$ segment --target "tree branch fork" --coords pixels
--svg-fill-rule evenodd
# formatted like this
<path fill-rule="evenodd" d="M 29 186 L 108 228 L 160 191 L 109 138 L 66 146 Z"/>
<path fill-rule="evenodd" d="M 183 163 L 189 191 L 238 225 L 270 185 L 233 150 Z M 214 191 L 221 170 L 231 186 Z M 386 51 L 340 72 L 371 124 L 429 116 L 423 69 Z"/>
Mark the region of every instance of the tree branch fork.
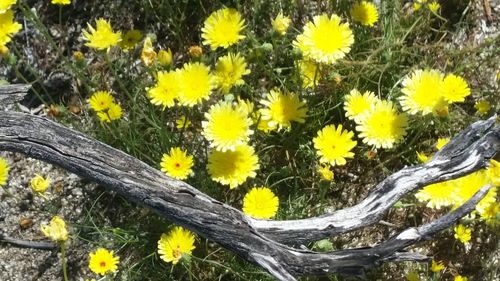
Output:
<path fill-rule="evenodd" d="M 486 167 L 488 160 L 494 157 L 500 149 L 500 127 L 496 123 L 496 116 L 472 124 L 456 136 L 427 163 L 402 169 L 380 182 L 368 196 L 356 205 L 316 217 L 282 221 L 252 219 L 236 209 L 210 197 L 184 182 L 173 179 L 132 156 L 43 117 L 9 111 L 0 111 L 0 150 L 12 151 L 53 164 L 104 186 L 141 205 L 154 211 L 165 218 L 217 243 L 248 261 L 262 267 L 278 280 L 293 280 L 302 275 L 323 275 L 336 273 L 361 276 L 366 269 L 388 261 L 401 261 L 405 260 L 424 261 L 428 258 L 420 254 L 404 251 L 408 247 L 429 239 L 439 232 L 451 226 L 462 217 L 473 210 L 475 206 L 486 194 L 492 186 L 484 186 L 462 206 L 436 220 L 418 227 L 407 229 L 389 239 L 369 248 L 359 248 L 320 253 L 291 247 L 347 233 L 377 223 L 396 202 L 405 196 L 429 184 L 457 178 Z M 0 106 L 19 101 L 29 87 L 23 85 L 0 86 Z"/>

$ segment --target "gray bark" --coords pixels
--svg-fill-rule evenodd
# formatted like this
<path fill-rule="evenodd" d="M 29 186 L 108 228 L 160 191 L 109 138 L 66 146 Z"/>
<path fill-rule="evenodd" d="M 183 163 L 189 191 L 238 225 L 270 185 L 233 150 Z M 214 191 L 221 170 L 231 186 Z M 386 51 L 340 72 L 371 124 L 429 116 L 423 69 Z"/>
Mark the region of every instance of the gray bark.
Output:
<path fill-rule="evenodd" d="M 427 257 L 414 253 L 406 252 L 405 248 L 430 238 L 438 232 L 451 226 L 460 218 L 474 209 L 476 205 L 491 187 L 486 185 L 462 206 L 433 222 L 416 228 L 410 228 L 374 247 L 342 250 L 326 253 L 320 253 L 292 248 L 281 243 L 299 244 L 343 233 L 375 223 L 401 197 L 427 184 L 462 176 L 484 167 L 487 160 L 499 151 L 499 127 L 495 125 L 495 117 L 475 123 L 455 138 L 427 164 L 406 168 L 388 177 L 365 199 L 356 205 L 321 217 L 289 221 L 267 221 L 251 219 L 236 209 L 209 197 L 188 184 L 171 178 L 135 158 L 96 140 L 44 118 L 15 112 L 0 112 L 0 150 L 13 151 L 57 165 L 69 171 L 98 183 L 151 210 L 177 224 L 187 228 L 231 251 L 250 262 L 263 267 L 278 280 L 293 280 L 300 275 L 322 275 L 336 273 L 361 276 L 366 269 L 387 261 L 417 260 L 422 262 Z"/>

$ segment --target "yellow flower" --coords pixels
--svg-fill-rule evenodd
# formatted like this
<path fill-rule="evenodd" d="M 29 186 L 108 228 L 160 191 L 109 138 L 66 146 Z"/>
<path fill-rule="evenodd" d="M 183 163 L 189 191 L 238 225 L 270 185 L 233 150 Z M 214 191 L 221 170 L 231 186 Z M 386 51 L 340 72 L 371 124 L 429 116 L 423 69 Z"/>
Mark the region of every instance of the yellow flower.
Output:
<path fill-rule="evenodd" d="M 288 29 L 291 22 L 291 21 L 290 17 L 286 16 L 285 17 L 281 11 L 276 17 L 276 18 L 271 21 L 272 26 L 275 31 L 279 34 L 281 35 L 285 35 L 287 30 Z"/>
<path fill-rule="evenodd" d="M 105 122 L 109 123 L 112 121 L 120 119 L 122 116 L 122 108 L 119 104 L 113 103 L 109 106 L 109 109 L 103 111 L 97 112 L 97 114 L 99 118 L 102 122 Z"/>
<path fill-rule="evenodd" d="M 53 241 L 58 242 L 62 242 L 67 240 L 68 238 L 68 232 L 64 220 L 58 216 L 54 216 L 51 220 L 49 225 L 45 224 L 41 225 L 41 230 L 42 232 L 45 236 Z"/>
<path fill-rule="evenodd" d="M 221 89 L 223 93 L 228 93 L 231 88 L 234 86 L 242 85 L 246 82 L 242 79 L 244 75 L 250 74 L 250 70 L 247 68 L 247 64 L 245 60 L 239 53 L 235 54 L 230 53 L 227 55 L 219 58 L 215 66 L 215 74 L 214 72 L 216 86 Z"/>
<path fill-rule="evenodd" d="M 10 169 L 8 164 L 6 160 L 5 159 L 0 157 L 0 186 L 6 185 L 8 177 L 9 169 Z"/>
<path fill-rule="evenodd" d="M 185 64 L 180 72 L 180 76 L 178 82 L 180 86 L 179 99 L 180 104 L 191 107 L 209 98 L 215 85 L 214 78 L 210 72 L 210 68 L 202 63 L 197 62 L 195 63 L 189 63 Z"/>
<path fill-rule="evenodd" d="M 377 22 L 378 18 L 378 12 L 376 6 L 372 3 L 365 1 L 363 1 L 358 3 L 354 4 L 350 11 L 351 16 L 353 20 L 359 22 L 363 25 L 368 26 L 372 26 Z"/>
<path fill-rule="evenodd" d="M 428 7 L 430 11 L 437 14 L 441 6 L 440 5 L 438 2 L 432 2 L 428 4 Z"/>
<path fill-rule="evenodd" d="M 163 154 L 160 165 L 161 167 L 161 171 L 165 173 L 169 176 L 176 179 L 183 180 L 188 178 L 188 176 L 192 174 L 192 168 L 194 164 L 193 157 L 187 154 L 187 152 L 178 147 L 174 147 L 170 149 L 170 154 Z"/>
<path fill-rule="evenodd" d="M 0 14 L 0 46 L 4 46 L 11 41 L 12 36 L 19 31 L 22 27 L 20 24 L 14 21 L 14 15 L 12 10 L 8 10 Z"/>
<path fill-rule="evenodd" d="M 235 105 L 237 109 L 243 112 L 247 115 L 256 115 L 254 114 L 253 113 L 254 109 L 254 105 L 252 101 L 248 100 L 240 99 L 242 98 L 238 97 Z"/>
<path fill-rule="evenodd" d="M 273 128 L 277 126 L 279 129 L 284 128 L 291 129 L 291 121 L 295 121 L 303 124 L 307 115 L 307 108 L 305 102 L 299 100 L 299 95 L 292 93 L 282 93 L 278 88 L 270 91 L 266 98 L 259 102 L 267 108 L 261 109 L 261 120 L 268 122 L 268 126 Z"/>
<path fill-rule="evenodd" d="M 470 280 L 466 277 L 459 275 L 458 275 L 454 277 L 454 281 L 468 281 Z"/>
<path fill-rule="evenodd" d="M 432 259 L 431 267 L 431 271 L 434 272 L 438 272 L 442 271 L 445 267 L 442 261 L 435 262 L 437 261 L 433 260 Z"/>
<path fill-rule="evenodd" d="M 306 88 L 314 88 L 315 85 L 317 85 L 321 77 L 319 66 L 316 62 L 309 60 L 301 60 L 298 64 L 298 69 L 299 69 L 303 87 Z"/>
<path fill-rule="evenodd" d="M 449 74 L 444 78 L 441 89 L 441 94 L 447 102 L 451 103 L 454 102 L 463 102 L 466 96 L 470 96 L 470 90 L 468 85 L 466 81 L 461 77 L 453 74 Z"/>
<path fill-rule="evenodd" d="M 9 52 L 8 46 L 7 48 L 5 45 L 0 45 L 0 57 L 5 57 Z"/>
<path fill-rule="evenodd" d="M 71 4 L 71 0 L 51 0 L 51 4 L 66 5 Z"/>
<path fill-rule="evenodd" d="M 141 52 L 141 61 L 147 66 L 154 64 L 157 56 L 157 54 L 154 49 L 152 43 L 152 38 L 148 37 L 144 40 L 143 47 L 143 48 Z"/>
<path fill-rule="evenodd" d="M 94 252 L 89 254 L 89 269 L 95 273 L 103 276 L 109 273 L 115 273 L 118 269 L 118 265 L 120 258 L 117 256 L 115 256 L 113 251 L 109 251 L 103 248 L 99 248 Z"/>
<path fill-rule="evenodd" d="M 110 93 L 111 92 L 105 91 L 97 91 L 90 97 L 89 101 L 88 101 L 91 108 L 95 111 L 100 112 L 98 111 L 103 111 L 109 109 L 112 103 L 113 104 L 114 103 L 114 99 Z"/>
<path fill-rule="evenodd" d="M 255 187 L 250 190 L 244 197 L 243 202 L 243 212 L 248 215 L 255 218 L 262 219 L 268 219 L 273 217 L 276 215 L 279 205 L 279 199 L 269 188 L 265 187 Z"/>
<path fill-rule="evenodd" d="M 33 191 L 33 192 L 40 193 L 44 193 L 48 187 L 49 187 L 51 182 L 50 178 L 45 178 L 40 175 L 36 174 L 34 178 L 32 178 L 30 182 L 30 186 Z"/>
<path fill-rule="evenodd" d="M 369 145 L 373 145 L 377 148 L 392 148 L 397 143 L 402 140 L 406 133 L 407 124 L 407 115 L 398 112 L 392 102 L 388 101 L 380 101 L 371 106 L 369 111 L 362 113 L 357 122 L 356 130 L 359 132 L 359 137 L 363 138 L 363 142 Z"/>
<path fill-rule="evenodd" d="M 16 4 L 17 0 L 0 0 L 0 14 L 2 14 L 4 13 L 11 8 L 12 5 Z"/>
<path fill-rule="evenodd" d="M 468 244 L 471 239 L 471 231 L 473 231 L 469 228 L 468 228 L 461 224 L 460 224 L 454 227 L 454 238 L 465 244 Z"/>
<path fill-rule="evenodd" d="M 301 50 L 305 58 L 314 60 L 321 63 L 332 64 L 341 59 L 350 51 L 351 46 L 354 42 L 354 37 L 348 23 L 341 23 L 341 19 L 336 15 L 332 15 L 329 17 L 325 14 L 314 17 L 312 22 L 306 23 L 303 33 L 297 36 L 296 40 L 293 42 L 294 46 Z"/>
<path fill-rule="evenodd" d="M 417 192 L 415 196 L 419 202 L 427 202 L 427 207 L 431 208 L 440 209 L 443 207 L 453 206 L 454 202 L 452 194 L 455 190 L 455 187 L 452 182 L 448 181 L 446 182 L 442 182 L 429 185 L 426 186 Z"/>
<path fill-rule="evenodd" d="M 218 182 L 224 185 L 229 185 L 231 189 L 235 188 L 239 185 L 245 182 L 247 178 L 256 176 L 256 170 L 259 169 L 258 158 L 254 151 L 253 147 L 246 144 L 235 147 L 237 148 L 233 151 L 228 150 L 224 152 L 215 150 L 211 151 L 208 156 L 208 172 L 214 181 Z"/>
<path fill-rule="evenodd" d="M 420 112 L 423 116 L 430 113 L 438 114 L 436 113 L 448 104 L 442 95 L 440 90 L 443 83 L 443 74 L 436 70 L 416 70 L 405 78 L 402 83 L 403 87 L 402 91 L 403 95 L 399 98 L 402 108 L 410 114 L 416 114 Z"/>
<path fill-rule="evenodd" d="M 172 52 L 169 47 L 169 49 L 165 50 L 160 50 L 158 53 L 158 62 L 163 66 L 168 66 L 172 64 L 173 58 Z"/>
<path fill-rule="evenodd" d="M 220 102 L 220 103 L 213 105 L 205 115 L 206 121 L 202 121 L 203 134 L 210 143 L 210 146 L 222 151 L 230 150 L 234 151 L 236 146 L 244 144 L 248 142 L 249 136 L 254 133 L 250 128 L 253 122 L 248 116 L 246 112 L 232 106 L 232 104 L 228 102 Z"/>
<path fill-rule="evenodd" d="M 346 117 L 351 120 L 358 120 L 362 113 L 368 112 L 372 105 L 376 104 L 379 100 L 374 94 L 373 92 L 365 91 L 362 95 L 357 89 L 353 89 L 345 98 L 344 105 L 344 109 L 346 113 Z"/>
<path fill-rule="evenodd" d="M 190 46 L 188 49 L 188 54 L 193 58 L 197 58 L 201 57 L 203 53 L 203 49 L 199 46 L 195 45 L 196 46 Z"/>
<path fill-rule="evenodd" d="M 141 31 L 139 30 L 134 29 L 128 31 L 123 35 L 119 44 L 120 48 L 124 50 L 128 50 L 132 49 L 141 41 L 142 37 L 143 36 Z"/>
<path fill-rule="evenodd" d="M 474 195 L 481 188 L 486 185 L 491 184 L 491 182 L 487 174 L 486 170 L 483 169 L 470 174 L 452 181 L 455 185 L 455 190 L 451 195 L 454 201 L 454 207 L 456 208 L 462 205 Z M 484 211 L 488 206 L 496 201 L 497 188 L 493 187 L 488 192 L 479 202 L 476 206 L 476 210 L 480 213 L 484 212 Z"/>
<path fill-rule="evenodd" d="M 175 105 L 175 101 L 178 97 L 180 92 L 180 88 L 178 84 L 179 79 L 180 75 L 178 71 L 172 71 L 159 71 L 157 74 L 157 81 L 154 87 L 148 89 L 148 96 L 152 104 L 163 106 L 163 110 L 167 107 L 172 107 Z"/>
<path fill-rule="evenodd" d="M 212 13 L 205 21 L 202 30 L 203 45 L 209 45 L 213 51 L 219 47 L 226 48 L 237 43 L 241 40 L 245 38 L 245 36 L 240 34 L 245 26 L 245 21 L 237 10 L 229 8 L 224 8 Z"/>
<path fill-rule="evenodd" d="M 436 141 L 435 147 L 438 151 L 439 150 L 445 146 L 450 140 L 450 138 L 438 138 L 437 143 Z"/>
<path fill-rule="evenodd" d="M 487 174 L 489 178 L 493 185 L 498 186 L 500 186 L 500 162 L 497 161 L 491 158 L 489 167 L 487 169 Z M 0 182 L 1 184 L 1 180 Z"/>
<path fill-rule="evenodd" d="M 187 116 L 182 116 L 174 122 L 176 123 L 176 128 L 179 129 L 186 128 L 190 126 L 191 125 L 191 121 L 190 120 L 185 117 Z"/>
<path fill-rule="evenodd" d="M 323 180 L 330 181 L 332 181 L 334 178 L 334 174 L 330 169 L 330 165 L 319 165 L 318 168 L 318 172 Z"/>
<path fill-rule="evenodd" d="M 73 59 L 78 62 L 80 62 L 84 60 L 85 58 L 84 54 L 83 53 L 79 51 L 75 51 L 73 54 Z"/>
<path fill-rule="evenodd" d="M 485 100 L 480 100 L 482 101 L 477 101 L 474 106 L 477 111 L 482 115 L 488 113 L 491 108 L 491 103 Z"/>
<path fill-rule="evenodd" d="M 168 233 L 163 233 L 158 243 L 158 251 L 160 258 L 166 262 L 171 262 L 175 265 L 184 255 L 190 255 L 195 248 L 194 244 L 195 242 L 195 238 L 194 234 L 187 230 L 181 227 L 175 227 Z"/>
<path fill-rule="evenodd" d="M 424 163 L 428 161 L 429 160 L 429 156 L 427 155 L 423 152 L 418 152 L 418 151 L 416 152 L 417 158 L 420 161 L 418 162 Z"/>
<path fill-rule="evenodd" d="M 422 5 L 420 3 L 416 2 L 414 2 L 412 6 L 414 10 L 415 11 L 421 10 L 420 9 Z"/>
<path fill-rule="evenodd" d="M 96 19 L 96 30 L 88 23 L 88 30 L 83 30 L 83 39 L 87 41 L 86 46 L 100 50 L 108 49 L 112 47 L 117 45 L 121 40 L 121 32 L 113 32 L 111 25 L 109 22 L 102 18 Z"/>
<path fill-rule="evenodd" d="M 483 219 L 489 225 L 494 226 L 498 225 L 500 222 L 500 205 L 498 202 L 494 202 L 490 204 L 483 210 L 483 211 L 479 213 L 482 220 Z"/>
<path fill-rule="evenodd" d="M 320 157 L 320 163 L 328 163 L 333 166 L 337 165 L 340 166 L 346 164 L 346 158 L 353 158 L 354 154 L 352 150 L 357 144 L 357 142 L 353 140 L 354 133 L 343 129 L 342 125 L 334 126 L 336 125 L 328 125 L 318 132 L 318 136 L 313 139 L 314 146 L 316 150 L 316 154 Z"/>

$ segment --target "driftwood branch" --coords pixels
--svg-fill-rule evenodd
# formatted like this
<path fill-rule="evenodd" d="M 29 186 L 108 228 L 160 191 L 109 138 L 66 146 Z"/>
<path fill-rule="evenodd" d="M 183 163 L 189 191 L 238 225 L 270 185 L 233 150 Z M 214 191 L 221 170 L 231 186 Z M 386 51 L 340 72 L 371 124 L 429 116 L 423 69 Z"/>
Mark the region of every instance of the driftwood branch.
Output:
<path fill-rule="evenodd" d="M 25 96 L 27 92 L 31 87 L 30 85 L 20 84 L 16 84 L 12 85 L 8 85 L 0 86 L 0 109 L 9 104 L 13 104 L 21 101 Z"/>
<path fill-rule="evenodd" d="M 300 275 L 322 275 L 334 273 L 361 275 L 366 269 L 387 261 L 426 260 L 426 256 L 404 251 L 407 247 L 428 239 L 438 232 L 449 227 L 461 217 L 471 211 L 488 190 L 489 186 L 484 187 L 462 206 L 432 223 L 406 230 L 388 240 L 370 248 L 351 249 L 322 253 L 295 249 L 281 243 L 299 244 L 354 230 L 376 222 L 400 198 L 427 184 L 459 177 L 475 171 L 485 166 L 487 160 L 499 151 L 500 129 L 495 123 L 495 117 L 475 123 L 455 138 L 427 164 L 403 169 L 387 178 L 365 199 L 356 205 L 321 217 L 288 221 L 267 221 L 251 219 L 238 210 L 211 198 L 184 182 L 172 179 L 157 170 L 121 151 L 44 118 L 15 112 L 0 112 L 0 150 L 13 151 L 60 166 L 69 171 L 98 183 L 141 205 L 151 209 L 173 222 L 189 229 L 231 251 L 250 262 L 261 266 L 279 280 L 293 280 Z"/>

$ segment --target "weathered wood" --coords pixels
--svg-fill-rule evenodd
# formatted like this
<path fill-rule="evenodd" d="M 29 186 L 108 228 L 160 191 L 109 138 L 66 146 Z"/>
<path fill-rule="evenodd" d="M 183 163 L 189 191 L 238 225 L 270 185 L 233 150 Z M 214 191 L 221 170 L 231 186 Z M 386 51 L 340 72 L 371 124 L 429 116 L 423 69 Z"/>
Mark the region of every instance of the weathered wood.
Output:
<path fill-rule="evenodd" d="M 41 241 L 22 240 L 20 239 L 14 238 L 7 235 L 0 230 L 0 243 L 7 243 L 16 247 L 25 248 L 29 248 L 43 250 L 53 250 L 59 247 L 58 246 L 58 245 L 51 242 Z"/>
<path fill-rule="evenodd" d="M 28 91 L 31 87 L 30 85 L 20 84 L 13 84 L 11 85 L 6 85 L 0 86 L 0 109 L 4 108 L 6 105 L 13 104 L 22 100 L 26 95 Z"/>
<path fill-rule="evenodd" d="M 495 125 L 495 117 L 475 123 L 455 138 L 427 164 L 406 168 L 387 178 L 364 200 L 355 206 L 321 217 L 295 221 L 263 221 L 251 219 L 238 210 L 209 197 L 186 183 L 174 179 L 121 151 L 44 118 L 15 112 L 0 112 L 0 150 L 13 151 L 60 166 L 69 171 L 98 183 L 141 205 L 151 209 L 175 223 L 187 228 L 233 252 L 248 261 L 261 266 L 279 280 L 294 280 L 297 275 L 322 275 L 334 273 L 361 275 L 365 269 L 386 261 L 425 260 L 424 256 L 403 251 L 407 247 L 428 239 L 438 232 L 449 227 L 461 217 L 473 210 L 476 204 L 486 193 L 489 187 L 484 187 L 461 207 L 431 223 L 417 228 L 411 228 L 376 246 L 369 248 L 340 250 L 328 253 L 319 253 L 291 248 L 280 243 L 298 244 L 353 230 L 376 222 L 390 206 L 403 196 L 427 184 L 459 177 L 484 167 L 486 161 L 499 151 L 499 127 Z M 313 225 L 326 219 L 329 223 L 322 225 Z M 304 223 L 312 223 L 313 227 Z"/>

